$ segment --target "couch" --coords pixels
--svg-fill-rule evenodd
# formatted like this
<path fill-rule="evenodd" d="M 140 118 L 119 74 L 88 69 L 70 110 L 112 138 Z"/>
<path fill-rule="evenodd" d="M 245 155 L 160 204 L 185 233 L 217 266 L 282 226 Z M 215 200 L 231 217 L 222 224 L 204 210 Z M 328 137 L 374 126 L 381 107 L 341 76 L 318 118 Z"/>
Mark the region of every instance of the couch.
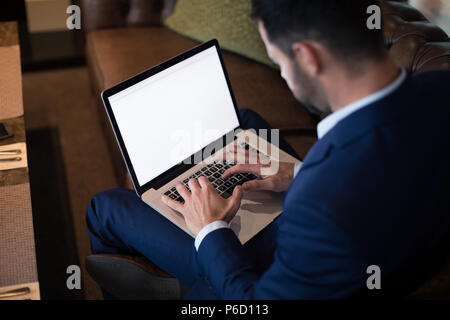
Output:
<path fill-rule="evenodd" d="M 125 166 L 100 99 L 100 92 L 109 87 L 168 59 L 199 44 L 198 42 L 174 32 L 164 25 L 164 21 L 176 8 L 176 0 L 81 0 L 83 19 L 83 27 L 86 34 L 86 58 L 99 113 L 104 134 L 110 150 L 110 158 L 114 165 L 119 183 L 123 186 L 131 186 Z M 320 118 L 307 112 L 293 97 L 284 81 L 275 69 L 232 52 L 224 51 L 224 59 L 239 108 L 250 108 L 262 115 L 274 128 L 281 129 L 281 134 L 303 158 L 315 141 L 315 127 Z M 386 46 L 397 64 L 413 74 L 431 70 L 450 70 L 450 39 L 444 31 L 429 22 L 422 13 L 412 7 L 405 1 L 380 1 Z"/>

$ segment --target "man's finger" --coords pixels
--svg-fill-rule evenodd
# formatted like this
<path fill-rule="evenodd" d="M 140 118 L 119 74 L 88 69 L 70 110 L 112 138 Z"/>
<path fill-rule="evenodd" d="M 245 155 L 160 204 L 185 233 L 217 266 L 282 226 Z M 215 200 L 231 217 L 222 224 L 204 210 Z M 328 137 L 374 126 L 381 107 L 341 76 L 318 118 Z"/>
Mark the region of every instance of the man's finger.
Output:
<path fill-rule="evenodd" d="M 189 180 L 188 184 L 192 192 L 196 192 L 200 190 L 201 188 L 198 181 L 196 181 L 198 180 L 194 178 Z"/>
<path fill-rule="evenodd" d="M 184 207 L 181 203 L 170 198 L 164 195 L 163 195 L 161 199 L 163 203 L 170 207 L 172 209 L 178 212 L 182 213 Z"/>
<path fill-rule="evenodd" d="M 223 174 L 221 178 L 223 180 L 225 180 L 232 175 L 239 173 L 251 173 L 259 176 L 261 172 L 261 169 L 262 165 L 260 164 L 238 164 L 226 170 Z"/>
<path fill-rule="evenodd" d="M 234 204 L 240 204 L 240 202 L 242 198 L 243 194 L 242 190 L 242 186 L 236 186 L 233 191 L 232 195 L 231 200 Z"/>
<path fill-rule="evenodd" d="M 185 201 L 189 198 L 191 194 L 185 186 L 179 181 L 175 184 L 176 189 L 180 195 Z"/>
<path fill-rule="evenodd" d="M 242 186 L 238 186 L 233 190 L 232 197 L 227 200 L 231 203 L 231 207 L 229 211 L 229 215 L 226 217 L 226 221 L 229 222 L 233 219 L 239 208 L 242 200 L 243 195 Z"/>
<path fill-rule="evenodd" d="M 201 188 L 204 189 L 210 187 L 212 187 L 211 183 L 209 182 L 208 178 L 204 177 L 206 176 L 201 176 L 198 180 L 198 182 Z"/>
<path fill-rule="evenodd" d="M 244 192 L 254 191 L 263 190 L 272 190 L 274 186 L 273 185 L 273 181 L 270 180 L 272 179 L 263 179 L 261 180 L 254 180 L 246 182 L 242 185 Z"/>

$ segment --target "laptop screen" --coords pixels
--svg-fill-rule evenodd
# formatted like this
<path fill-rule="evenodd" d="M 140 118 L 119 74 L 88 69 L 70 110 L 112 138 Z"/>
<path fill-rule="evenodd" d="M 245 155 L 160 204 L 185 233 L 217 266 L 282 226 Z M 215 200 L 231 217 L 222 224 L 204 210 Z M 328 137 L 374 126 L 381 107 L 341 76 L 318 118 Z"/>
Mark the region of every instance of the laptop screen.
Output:
<path fill-rule="evenodd" d="M 140 186 L 152 180 L 239 126 L 239 122 L 216 47 L 213 46 L 126 89 L 109 97 L 109 101 Z"/>

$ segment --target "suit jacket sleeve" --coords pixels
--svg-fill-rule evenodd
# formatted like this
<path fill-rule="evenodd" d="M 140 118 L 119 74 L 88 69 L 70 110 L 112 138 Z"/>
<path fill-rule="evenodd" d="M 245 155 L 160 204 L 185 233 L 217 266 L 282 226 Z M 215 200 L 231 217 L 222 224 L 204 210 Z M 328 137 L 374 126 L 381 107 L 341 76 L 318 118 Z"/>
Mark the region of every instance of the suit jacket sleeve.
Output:
<path fill-rule="evenodd" d="M 320 206 L 306 201 L 298 201 L 285 207 L 277 239 L 277 246 L 271 266 L 262 274 L 257 272 L 257 268 L 250 259 L 244 247 L 231 229 L 220 229 L 212 232 L 205 237 L 199 248 L 198 259 L 201 268 L 218 295 L 224 299 L 327 299 L 344 298 L 357 291 L 363 287 L 368 276 L 366 272 L 367 265 L 364 261 L 362 254 L 358 254 L 342 230 L 332 221 Z"/>

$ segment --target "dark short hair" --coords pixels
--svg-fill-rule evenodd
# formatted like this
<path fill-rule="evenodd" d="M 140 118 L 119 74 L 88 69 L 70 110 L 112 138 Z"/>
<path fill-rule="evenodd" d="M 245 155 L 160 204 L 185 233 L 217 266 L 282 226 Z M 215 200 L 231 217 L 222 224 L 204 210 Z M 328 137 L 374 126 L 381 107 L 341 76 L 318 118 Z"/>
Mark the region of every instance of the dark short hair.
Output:
<path fill-rule="evenodd" d="M 325 46 L 336 56 L 350 63 L 364 59 L 379 59 L 386 56 L 386 47 L 384 43 L 382 31 L 377 29 L 371 30 L 367 27 L 367 21 L 370 16 L 367 12 L 368 6 L 380 4 L 375 0 L 252 0 L 253 7 L 252 12 L 252 18 L 263 22 L 270 41 L 281 49 L 288 56 L 293 57 L 292 43 L 307 40 L 314 40 Z"/>

